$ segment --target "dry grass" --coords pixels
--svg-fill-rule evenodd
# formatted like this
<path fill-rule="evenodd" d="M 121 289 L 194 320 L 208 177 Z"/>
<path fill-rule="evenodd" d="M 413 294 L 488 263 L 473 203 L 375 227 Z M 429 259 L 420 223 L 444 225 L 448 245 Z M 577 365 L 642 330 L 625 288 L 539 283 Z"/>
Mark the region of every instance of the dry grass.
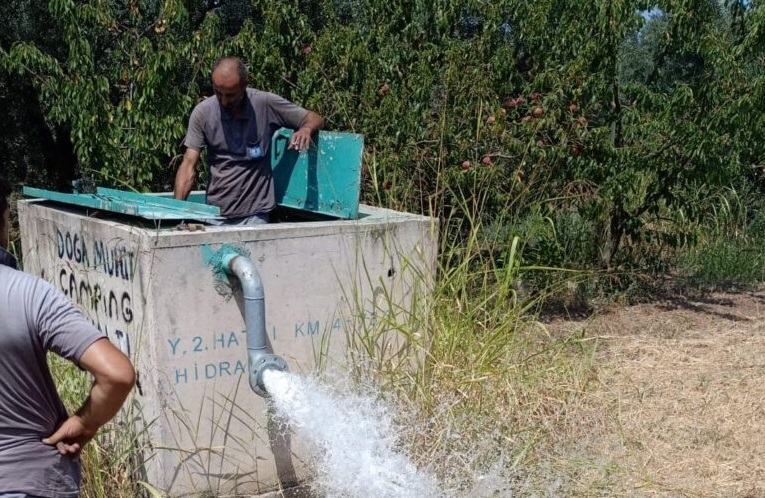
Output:
<path fill-rule="evenodd" d="M 559 334 L 579 329 L 599 340 L 597 381 L 570 411 L 570 417 L 555 449 L 557 465 L 564 474 L 572 477 L 568 496 L 605 496 L 734 497 L 765 497 L 765 292 L 736 294 L 716 294 L 694 301 L 680 299 L 670 303 L 636 306 L 611 312 L 586 323 L 556 323 L 549 326 Z"/>

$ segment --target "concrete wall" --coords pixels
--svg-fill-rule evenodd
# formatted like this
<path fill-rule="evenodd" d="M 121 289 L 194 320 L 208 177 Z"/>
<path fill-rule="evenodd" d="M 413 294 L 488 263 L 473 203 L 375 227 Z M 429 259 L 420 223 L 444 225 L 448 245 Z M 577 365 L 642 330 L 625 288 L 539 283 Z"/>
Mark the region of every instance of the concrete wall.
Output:
<path fill-rule="evenodd" d="M 365 347 L 375 349 L 377 358 L 395 358 L 395 351 L 409 345 L 393 332 L 372 335 L 367 332 L 394 329 L 395 322 L 407 321 L 409 311 L 424 299 L 433 275 L 437 242 L 432 219 L 362 206 L 362 220 L 282 223 L 252 228 L 211 227 L 195 232 L 137 227 L 130 224 L 86 216 L 84 212 L 50 204 L 22 200 L 19 207 L 25 270 L 43 276 L 64 292 L 134 360 L 140 373 L 141 393 L 136 393 L 127 418 L 142 432 L 147 480 L 172 496 L 259 494 L 295 484 L 309 476 L 311 469 L 305 464 L 301 441 L 282 437 L 282 431 L 269 416 L 265 400 L 250 391 L 241 296 L 234 283 L 224 278 L 209 265 L 210 254 L 227 245 L 248 253 L 259 269 L 265 288 L 267 329 L 274 352 L 284 358 L 292 372 L 312 372 L 320 365 L 342 365 Z"/>

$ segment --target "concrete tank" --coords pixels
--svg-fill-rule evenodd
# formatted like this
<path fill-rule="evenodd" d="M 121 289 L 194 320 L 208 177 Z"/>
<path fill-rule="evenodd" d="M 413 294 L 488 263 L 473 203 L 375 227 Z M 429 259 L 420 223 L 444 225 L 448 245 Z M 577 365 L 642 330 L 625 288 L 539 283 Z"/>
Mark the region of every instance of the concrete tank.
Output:
<path fill-rule="evenodd" d="M 351 342 L 369 340 L 391 357 L 401 345 L 393 330 L 371 339 L 362 335 L 381 318 L 406 321 L 408 312 L 425 298 L 434 272 L 437 238 L 432 218 L 361 205 L 359 220 L 289 221 L 256 227 L 210 227 L 183 231 L 143 220 L 48 201 L 24 200 L 19 202 L 24 270 L 43 277 L 63 292 L 134 361 L 139 373 L 140 389 L 136 389 L 128 414 L 140 438 L 147 481 L 170 496 L 258 495 L 297 484 L 308 478 L 311 470 L 304 461 L 301 441 L 284 439 L 267 414 L 267 402 L 249 389 L 241 295 L 233 284 L 210 265 L 211 254 L 226 246 L 247 254 L 256 263 L 265 287 L 267 328 L 273 351 L 285 359 L 291 372 L 310 372 L 330 363 L 343 364 L 354 350 Z"/>

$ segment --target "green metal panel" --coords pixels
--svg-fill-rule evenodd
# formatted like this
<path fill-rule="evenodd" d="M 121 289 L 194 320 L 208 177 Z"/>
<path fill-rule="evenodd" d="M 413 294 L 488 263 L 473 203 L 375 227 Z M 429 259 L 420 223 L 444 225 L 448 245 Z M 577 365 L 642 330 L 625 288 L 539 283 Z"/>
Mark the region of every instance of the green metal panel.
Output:
<path fill-rule="evenodd" d="M 358 219 L 360 185 L 363 143 L 363 135 L 349 133 L 320 131 L 315 138 L 316 142 L 307 152 L 299 153 L 287 148 L 293 132 L 287 129 L 279 129 L 272 139 L 271 154 L 276 202 L 281 205 L 314 212 L 344 219 Z"/>
<path fill-rule="evenodd" d="M 95 193 L 77 193 L 69 194 L 28 187 L 23 187 L 23 195 L 69 204 L 130 215 L 152 220 L 166 220 L 207 219 L 220 217 L 219 207 L 193 202 L 183 201 L 157 196 L 99 187 Z"/>

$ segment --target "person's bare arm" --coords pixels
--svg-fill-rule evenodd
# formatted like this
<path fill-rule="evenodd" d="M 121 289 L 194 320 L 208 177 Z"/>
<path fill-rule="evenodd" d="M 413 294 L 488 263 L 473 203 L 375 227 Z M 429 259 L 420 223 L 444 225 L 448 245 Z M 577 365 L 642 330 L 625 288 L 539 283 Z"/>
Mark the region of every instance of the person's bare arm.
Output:
<path fill-rule="evenodd" d="M 196 180 L 197 171 L 200 155 L 200 151 L 195 149 L 187 148 L 185 152 L 180 166 L 176 174 L 174 190 L 174 199 L 186 200 L 193 187 Z"/>
<path fill-rule="evenodd" d="M 90 345 L 80 357 L 80 366 L 92 374 L 94 378 L 89 395 L 81 407 L 71 416 L 48 438 L 43 439 L 43 443 L 56 446 L 62 455 L 78 455 L 82 449 L 95 435 L 99 428 L 113 418 L 124 402 L 135 382 L 135 371 L 129 359 L 106 338 L 102 338 Z"/>
<path fill-rule="evenodd" d="M 300 151 L 308 150 L 311 143 L 311 137 L 313 133 L 323 128 L 324 124 L 324 119 L 318 114 L 312 111 L 307 111 L 306 115 L 303 119 L 298 130 L 294 132 L 290 141 L 288 148 Z"/>

